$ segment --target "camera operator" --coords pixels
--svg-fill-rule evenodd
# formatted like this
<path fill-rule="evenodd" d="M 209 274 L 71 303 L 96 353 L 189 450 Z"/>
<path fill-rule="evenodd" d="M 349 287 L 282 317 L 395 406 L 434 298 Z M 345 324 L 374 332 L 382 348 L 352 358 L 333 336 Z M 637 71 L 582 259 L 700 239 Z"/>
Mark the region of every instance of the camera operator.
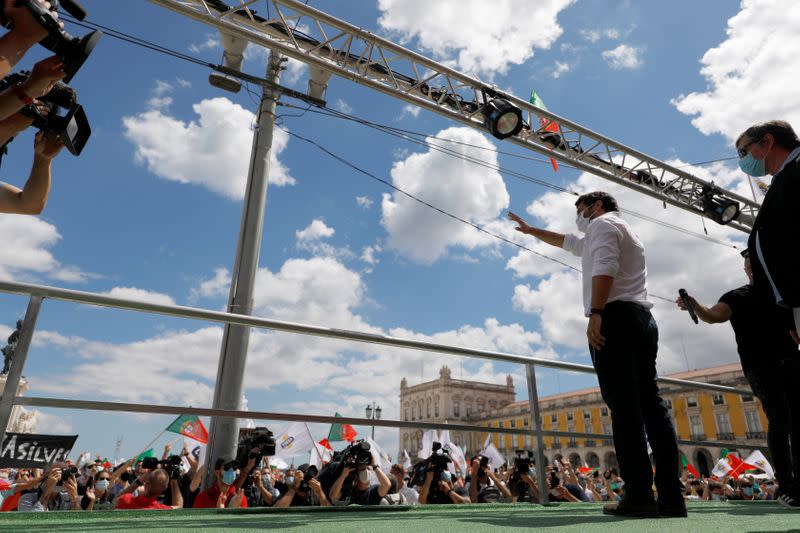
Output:
<path fill-rule="evenodd" d="M 511 498 L 512 495 L 508 488 L 500 480 L 488 465 L 488 457 L 476 456 L 471 460 L 470 477 L 468 485 L 469 501 L 472 503 L 497 503 L 502 497 Z"/>
<path fill-rule="evenodd" d="M 15 0 L 1 0 L 3 4 L 3 14 L 11 23 L 11 30 L 0 38 L 0 77 L 5 76 L 22 58 L 28 50 L 40 41 L 48 36 L 48 31 L 40 24 L 36 20 L 29 9 L 24 6 L 17 6 Z M 58 15 L 54 7 L 49 2 L 42 0 L 35 0 L 40 4 L 53 12 L 53 16 L 57 19 Z M 58 25 L 63 26 L 60 20 Z"/>
<path fill-rule="evenodd" d="M 221 506 L 235 507 L 234 506 L 248 507 L 248 503 L 244 495 L 244 491 L 239 488 L 247 475 L 239 470 L 240 466 L 239 462 L 232 459 L 228 460 L 220 458 L 216 460 L 214 472 L 215 476 L 215 483 L 196 497 L 193 504 L 193 508 L 213 508 Z"/>
<path fill-rule="evenodd" d="M 49 471 L 39 485 L 37 489 L 21 496 L 18 505 L 18 511 L 30 511 L 37 512 L 48 511 L 81 510 L 78 494 L 78 485 L 76 477 L 77 471 L 76 467 L 62 463 L 56 463 Z"/>
<path fill-rule="evenodd" d="M 327 498 L 320 482 L 316 477 L 318 473 L 317 468 L 312 465 L 305 464 L 299 466 L 297 469 L 288 471 L 283 482 L 287 488 L 286 492 L 277 501 L 274 506 L 278 508 L 312 506 L 331 506 L 331 501 Z"/>
<path fill-rule="evenodd" d="M 469 497 L 461 494 L 455 489 L 450 481 L 450 475 L 449 471 L 445 470 L 438 472 L 431 470 L 426 470 L 425 477 L 419 496 L 419 505 L 436 504 L 465 504 L 470 503 Z"/>
<path fill-rule="evenodd" d="M 269 507 L 273 506 L 276 500 L 276 495 L 275 490 L 270 481 L 269 476 L 256 468 L 245 481 L 243 486 L 245 497 L 247 498 L 249 507 Z"/>
<path fill-rule="evenodd" d="M 340 475 L 331 489 L 330 494 L 331 500 L 335 501 L 340 500 L 344 483 L 352 472 L 356 472 L 355 480 L 351 479 L 352 484 L 347 498 L 348 504 L 371 505 L 379 505 L 381 500 L 388 494 L 391 487 L 391 482 L 379 465 L 377 458 L 373 455 L 371 465 L 344 466 Z M 370 485 L 369 480 L 369 471 L 374 471 L 379 483 Z"/>
<path fill-rule="evenodd" d="M 177 479 L 170 479 L 169 473 L 161 468 L 157 468 L 138 478 L 119 494 L 114 501 L 114 508 L 119 509 L 178 509 L 183 507 L 183 501 Z M 168 506 L 158 502 L 158 499 L 168 487 L 171 489 L 172 505 Z M 138 496 L 133 495 L 133 491 L 138 491 Z"/>

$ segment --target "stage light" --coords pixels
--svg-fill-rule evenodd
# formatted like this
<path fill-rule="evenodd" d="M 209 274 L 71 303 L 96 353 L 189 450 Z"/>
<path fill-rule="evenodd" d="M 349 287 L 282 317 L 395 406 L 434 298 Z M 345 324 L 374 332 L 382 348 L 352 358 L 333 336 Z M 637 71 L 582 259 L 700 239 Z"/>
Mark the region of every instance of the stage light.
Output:
<path fill-rule="evenodd" d="M 721 225 L 725 225 L 736 219 L 740 213 L 740 206 L 738 202 L 726 198 L 718 197 L 716 198 L 711 195 L 706 195 L 703 200 L 703 207 L 705 215 Z"/>
<path fill-rule="evenodd" d="M 223 49 L 223 66 L 236 71 L 241 71 L 242 64 L 244 59 L 244 51 L 248 43 L 245 39 L 240 38 L 224 32 L 220 32 L 221 42 Z M 241 88 L 241 80 L 232 76 L 217 71 L 213 71 L 209 76 L 209 83 L 213 86 L 231 92 L 238 93 Z"/>
<path fill-rule="evenodd" d="M 484 120 L 484 124 L 493 136 L 499 139 L 503 139 L 517 134 L 523 128 L 522 112 L 506 100 L 501 98 L 495 98 L 486 103 L 483 108 Z"/>

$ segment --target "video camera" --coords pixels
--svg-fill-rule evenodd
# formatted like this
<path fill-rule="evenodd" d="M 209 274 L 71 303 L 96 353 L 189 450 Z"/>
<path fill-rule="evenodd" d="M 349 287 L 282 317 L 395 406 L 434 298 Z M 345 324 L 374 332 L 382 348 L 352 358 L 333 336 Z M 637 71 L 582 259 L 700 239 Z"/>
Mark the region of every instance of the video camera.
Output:
<path fill-rule="evenodd" d="M 429 472 L 440 473 L 448 468 L 448 463 L 452 462 L 452 459 L 447 451 L 443 449 L 441 443 L 437 442 L 433 442 L 432 447 L 432 454 L 427 459 L 425 463 L 426 473 Z"/>
<path fill-rule="evenodd" d="M 86 60 L 102 35 L 100 31 L 96 30 L 80 38 L 72 36 L 61 28 L 53 13 L 60 7 L 79 21 L 85 20 L 87 14 L 86 10 L 75 0 L 49 0 L 51 7 L 50 11 L 37 0 L 16 0 L 15 7 L 26 7 L 31 13 L 38 24 L 48 31 L 49 35 L 39 43 L 63 59 L 64 65 L 63 69 L 66 74 L 63 82 L 68 83 Z M 11 23 L 0 8 L 0 22 L 4 27 L 9 27 Z"/>
<path fill-rule="evenodd" d="M 182 460 L 181 456 L 172 454 L 166 460 L 161 462 L 160 467 L 167 471 L 171 480 L 175 480 L 180 478 L 182 474 L 182 468 L 181 470 Z"/>
<path fill-rule="evenodd" d="M 47 94 L 37 99 L 49 107 L 49 111 L 45 114 L 41 113 L 35 104 L 25 105 L 20 112 L 25 116 L 33 119 L 33 126 L 42 131 L 55 133 L 73 155 L 79 155 L 85 146 L 91 134 L 91 128 L 82 106 L 77 103 L 77 92 L 65 83 L 57 82 Z M 19 83 L 25 82 L 31 74 L 27 71 L 22 71 L 10 74 L 0 81 L 0 91 Z M 62 109 L 65 114 L 59 114 Z"/>
<path fill-rule="evenodd" d="M 237 449 L 236 460 L 243 466 L 247 464 L 250 459 L 255 459 L 257 464 L 265 456 L 271 456 L 275 455 L 276 449 L 276 443 L 272 433 L 267 427 L 256 427 L 251 430 L 244 436 L 240 439 Z M 259 450 L 255 452 L 251 451 L 255 448 Z"/>
<path fill-rule="evenodd" d="M 527 456 L 525 450 L 514 450 L 517 456 L 514 460 L 515 475 L 522 473 L 527 474 L 531 471 L 531 467 L 535 462 L 533 458 L 533 451 L 527 451 Z"/>
<path fill-rule="evenodd" d="M 342 461 L 347 468 L 355 468 L 363 466 L 368 466 L 372 464 L 372 457 L 370 444 L 364 440 L 360 440 L 350 444 L 342 453 Z"/>
<path fill-rule="evenodd" d="M 76 478 L 78 473 L 78 468 L 73 465 L 69 465 L 61 469 L 61 476 L 58 482 L 57 481 L 57 486 L 60 486 L 71 478 Z"/>

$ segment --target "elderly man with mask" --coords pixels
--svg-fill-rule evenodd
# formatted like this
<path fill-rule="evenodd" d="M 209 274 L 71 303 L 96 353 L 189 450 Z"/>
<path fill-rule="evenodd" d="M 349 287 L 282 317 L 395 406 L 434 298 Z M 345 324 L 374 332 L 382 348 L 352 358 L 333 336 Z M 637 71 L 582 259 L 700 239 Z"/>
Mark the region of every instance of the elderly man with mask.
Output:
<path fill-rule="evenodd" d="M 330 498 L 333 502 L 341 499 L 344 485 L 352 473 L 356 473 L 347 498 L 349 504 L 370 505 L 379 505 L 382 498 L 390 492 L 391 482 L 378 463 L 373 454 L 372 465 L 364 465 L 353 468 L 346 466 L 342 467 L 342 472 L 331 488 Z M 374 472 L 378 480 L 379 484 L 370 484 L 370 471 Z"/>
<path fill-rule="evenodd" d="M 158 468 L 144 474 L 120 493 L 114 501 L 114 508 L 119 509 L 148 509 L 153 510 L 178 509 L 183 507 L 183 498 L 177 480 L 171 480 L 169 475 L 164 469 Z M 168 489 L 171 489 L 172 505 L 168 506 L 158 502 L 158 498 Z M 134 492 L 138 493 L 134 497 Z"/>

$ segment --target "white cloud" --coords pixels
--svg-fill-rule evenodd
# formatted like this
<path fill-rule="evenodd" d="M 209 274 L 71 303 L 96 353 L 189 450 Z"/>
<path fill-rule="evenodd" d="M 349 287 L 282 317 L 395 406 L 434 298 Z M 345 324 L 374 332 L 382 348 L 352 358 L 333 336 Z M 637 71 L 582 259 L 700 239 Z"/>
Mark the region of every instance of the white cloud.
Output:
<path fill-rule="evenodd" d="M 369 246 L 365 246 L 362 250 L 362 253 L 360 259 L 366 263 L 370 265 L 375 265 L 380 261 L 376 258 L 376 254 L 382 251 L 381 246 L 377 245 L 373 245 Z"/>
<path fill-rule="evenodd" d="M 421 107 L 412 104 L 408 104 L 403 106 L 401 114 L 399 118 L 402 119 L 408 116 L 413 118 L 417 118 L 421 110 Z"/>
<path fill-rule="evenodd" d="M 774 119 L 787 120 L 797 128 L 800 123 L 800 109 L 797 105 L 794 74 L 800 67 L 800 57 L 796 52 L 800 46 L 800 34 L 796 31 L 800 24 L 800 3 L 763 0 L 743 0 L 740 12 L 728 20 L 727 37 L 721 44 L 708 50 L 701 59 L 701 73 L 707 80 L 707 89 L 685 95 L 681 95 L 672 102 L 681 113 L 693 116 L 692 124 L 704 134 L 720 133 L 732 141 L 748 127 L 756 123 Z"/>
<path fill-rule="evenodd" d="M 365 209 L 369 209 L 373 204 L 373 200 L 368 197 L 364 196 L 357 196 L 356 199 L 357 204 L 361 207 Z"/>
<path fill-rule="evenodd" d="M 218 33 L 209 33 L 205 35 L 205 40 L 201 42 L 197 43 L 189 43 L 188 50 L 193 53 L 197 53 L 201 52 L 205 50 L 213 50 L 221 46 Z"/>
<path fill-rule="evenodd" d="M 600 30 L 594 29 L 583 29 L 585 30 L 580 30 L 580 34 L 583 38 L 591 43 L 595 43 L 600 40 L 601 36 Z"/>
<path fill-rule="evenodd" d="M 230 286 L 230 273 L 227 268 L 220 267 L 215 269 L 213 277 L 207 280 L 202 281 L 199 285 L 191 290 L 189 300 L 195 302 L 199 297 L 209 298 L 224 295 L 228 293 Z"/>
<path fill-rule="evenodd" d="M 314 219 L 307 227 L 302 230 L 295 231 L 296 238 L 300 241 L 310 241 L 328 238 L 334 235 L 335 231 L 334 229 L 326 225 L 322 219 Z"/>
<path fill-rule="evenodd" d="M 510 0 L 493 4 L 488 12 L 486 3 L 482 0 L 379 0 L 378 5 L 381 12 L 378 24 L 386 30 L 399 34 L 402 40 L 406 42 L 416 39 L 420 48 L 433 52 L 435 58 L 449 60 L 455 55 L 458 69 L 490 75 L 505 73 L 511 65 L 520 65 L 534 55 L 535 49 L 548 49 L 563 32 L 556 18 L 574 0 L 550 0 L 546 2 L 530 2 L 526 0 Z"/>
<path fill-rule="evenodd" d="M 57 435 L 74 434 L 74 429 L 70 417 L 64 417 L 62 413 L 57 415 L 37 410 L 33 410 L 35 425 L 35 433 Z"/>
<path fill-rule="evenodd" d="M 554 66 L 552 70 L 552 77 L 556 79 L 560 78 L 562 74 L 570 71 L 570 67 L 569 63 L 556 61 Z"/>
<path fill-rule="evenodd" d="M 254 122 L 254 114 L 226 98 L 205 99 L 191 107 L 199 117 L 197 121 L 185 122 L 161 110 L 152 109 L 133 116 L 123 117 L 125 137 L 135 145 L 135 160 L 144 165 L 157 176 L 172 181 L 200 185 L 220 195 L 236 200 L 243 199 L 249 164 L 249 156 L 252 139 L 251 127 Z M 275 128 L 270 159 L 270 185 L 283 186 L 297 183 L 278 157 L 288 144 L 288 133 Z"/>
<path fill-rule="evenodd" d="M 392 181 L 395 186 L 460 217 L 480 225 L 492 223 L 509 204 L 509 196 L 501 175 L 497 172 L 429 149 L 423 153 L 413 153 L 403 160 L 394 162 L 391 173 Z M 426 207 L 400 193 L 383 194 L 382 207 L 382 224 L 388 232 L 387 246 L 419 263 L 431 264 L 444 255 L 450 247 L 463 247 L 468 249 L 495 244 L 495 240 L 473 228 Z M 491 166 L 498 163 L 493 144 L 478 132 L 466 127 L 452 127 L 436 133 L 435 137 L 461 142 L 451 148 L 464 156 L 486 160 Z"/>
<path fill-rule="evenodd" d="M 641 56 L 643 51 L 642 47 L 637 47 L 621 44 L 614 49 L 603 51 L 601 55 L 606 61 L 612 69 L 617 70 L 628 69 L 632 70 L 640 67 L 643 63 Z"/>
<path fill-rule="evenodd" d="M 679 288 L 685 288 L 702 302 L 713 304 L 725 292 L 746 282 L 740 257 L 735 250 L 680 233 L 627 214 L 626 218 L 644 243 L 647 257 L 649 292 L 669 298 L 676 297 Z M 523 251 L 509 260 L 507 267 L 521 277 L 533 277 L 532 283 L 520 283 L 515 289 L 513 303 L 516 309 L 539 315 L 545 341 L 580 350 L 586 349 L 585 329 L 587 321 L 582 317 L 581 276 Z M 732 333 L 729 326 L 696 326 L 672 303 L 653 298 L 655 305 L 653 311 L 660 328 L 659 368 L 663 372 L 685 370 L 684 344 L 691 368 L 700 368 L 737 360 Z M 664 210 L 660 202 L 592 175 L 582 174 L 570 188 L 578 191 L 605 190 L 614 195 L 623 209 L 627 208 L 688 229 L 703 232 L 699 216 L 673 207 Z M 574 196 L 555 193 L 548 193 L 529 204 L 527 212 L 535 218 L 533 223 L 555 231 L 577 233 L 574 227 Z M 739 172 L 734 168 L 719 163 L 708 167 L 693 167 L 686 170 L 705 180 L 713 179 L 721 186 L 731 190 L 739 190 L 747 186 L 738 180 Z M 722 240 L 733 239 L 740 243 L 746 235 L 736 230 L 707 221 L 709 235 Z M 579 266 L 580 259 L 555 248 L 534 244 L 534 238 L 525 241 L 531 247 Z M 685 164 L 680 161 L 671 161 L 677 167 Z"/>
<path fill-rule="evenodd" d="M 101 293 L 111 297 L 136 300 L 148 303 L 163 305 L 175 305 L 174 299 L 169 295 L 153 291 L 132 287 L 114 287 L 111 290 Z"/>
<path fill-rule="evenodd" d="M 56 227 L 38 217 L 24 216 L 0 216 L 0 233 L 3 237 L 3 245 L 14 253 L 0 253 L 0 279 L 32 280 L 41 275 L 60 281 L 75 283 L 84 283 L 91 276 L 74 266 L 63 266 L 53 255 L 51 250 L 62 238 Z"/>
<path fill-rule="evenodd" d="M 349 105 L 346 101 L 339 97 L 333 104 L 333 108 L 343 113 L 348 114 L 352 113 L 353 109 L 351 105 Z"/>

